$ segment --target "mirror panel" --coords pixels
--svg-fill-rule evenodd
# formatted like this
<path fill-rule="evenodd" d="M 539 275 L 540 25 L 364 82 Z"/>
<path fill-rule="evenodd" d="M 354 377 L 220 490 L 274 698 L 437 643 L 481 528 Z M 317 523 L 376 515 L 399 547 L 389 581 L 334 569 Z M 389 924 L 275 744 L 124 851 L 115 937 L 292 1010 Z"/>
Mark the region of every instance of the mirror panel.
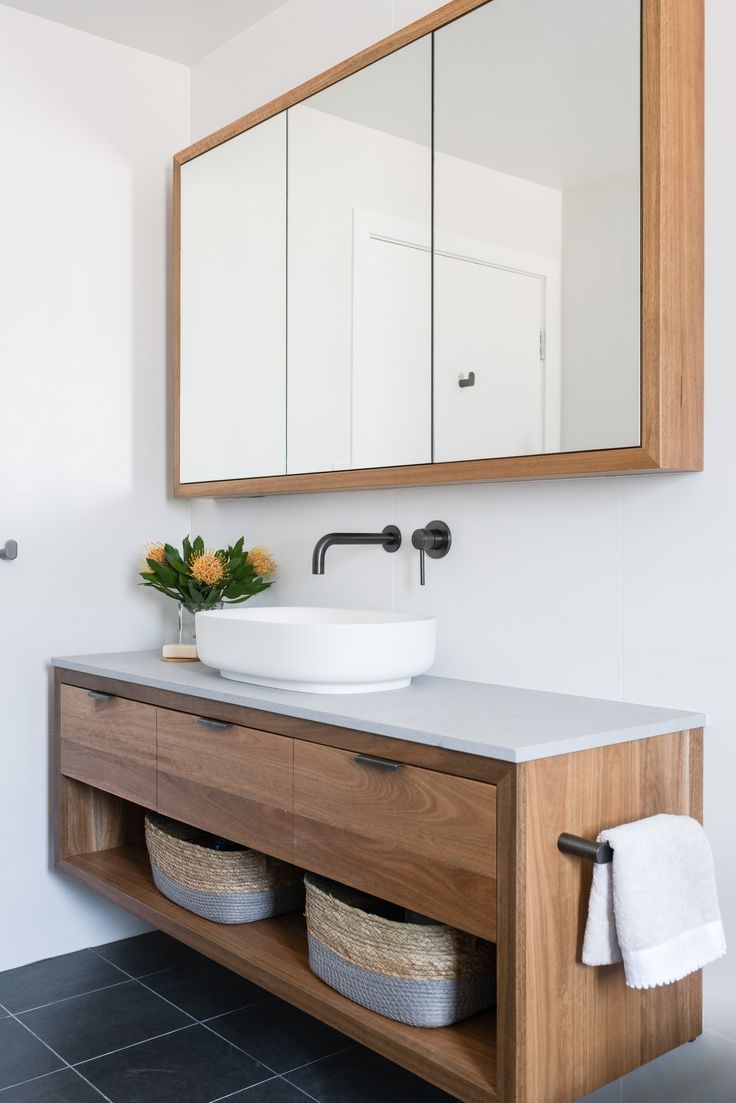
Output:
<path fill-rule="evenodd" d="M 288 473 L 296 473 L 417 464 L 431 462 L 431 224 L 432 44 L 429 35 L 358 72 L 288 110 Z"/>
<path fill-rule="evenodd" d="M 639 0 L 495 0 L 435 32 L 434 205 L 434 461 L 438 462 L 637 446 L 640 442 L 640 282 L 641 8 Z"/>
<path fill-rule="evenodd" d="M 695 0 L 452 0 L 420 20 L 176 155 L 175 378 L 177 441 L 174 492 L 180 496 L 273 493 L 703 468 L 703 2 Z"/>
<path fill-rule="evenodd" d="M 282 113 L 238 135 L 180 166 L 180 480 L 191 483 L 283 474 L 286 469 L 286 375 L 285 352 L 286 318 L 286 118 Z"/>

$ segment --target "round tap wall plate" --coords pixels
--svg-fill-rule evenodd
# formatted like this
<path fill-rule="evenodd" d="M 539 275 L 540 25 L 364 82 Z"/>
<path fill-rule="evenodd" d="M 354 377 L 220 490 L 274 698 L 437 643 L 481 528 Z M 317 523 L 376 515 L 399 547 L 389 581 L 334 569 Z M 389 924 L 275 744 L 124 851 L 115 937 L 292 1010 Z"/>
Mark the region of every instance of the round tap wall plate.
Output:
<path fill-rule="evenodd" d="M 433 559 L 439 559 L 445 557 L 448 553 L 451 547 L 452 539 L 450 528 L 445 522 L 438 520 L 432 520 L 426 527 L 428 531 L 433 533 L 437 532 L 441 534 L 442 540 L 438 542 L 439 546 L 427 550 L 426 555 Z"/>

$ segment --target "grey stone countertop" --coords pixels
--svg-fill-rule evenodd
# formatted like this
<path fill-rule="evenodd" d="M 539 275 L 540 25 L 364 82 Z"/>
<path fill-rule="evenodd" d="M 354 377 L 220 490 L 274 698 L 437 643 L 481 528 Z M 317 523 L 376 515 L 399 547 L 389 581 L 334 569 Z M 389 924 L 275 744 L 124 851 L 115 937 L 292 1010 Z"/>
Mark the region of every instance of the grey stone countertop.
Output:
<path fill-rule="evenodd" d="M 383 692 L 327 695 L 266 688 L 225 679 L 202 663 L 165 663 L 155 650 L 58 658 L 52 661 L 55 667 L 260 710 L 517 763 L 705 726 L 706 717 L 701 713 L 424 675 L 415 679 L 409 688 Z"/>

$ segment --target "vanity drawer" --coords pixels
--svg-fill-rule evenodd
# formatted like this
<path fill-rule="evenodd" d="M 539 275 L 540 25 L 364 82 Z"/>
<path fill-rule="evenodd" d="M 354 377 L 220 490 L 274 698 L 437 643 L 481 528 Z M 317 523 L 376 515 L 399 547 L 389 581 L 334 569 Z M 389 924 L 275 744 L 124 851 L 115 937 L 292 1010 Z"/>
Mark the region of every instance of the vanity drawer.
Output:
<path fill-rule="evenodd" d="M 60 761 L 63 774 L 152 809 L 156 807 L 156 709 L 148 705 L 96 691 L 62 684 L 60 712 Z"/>
<path fill-rule="evenodd" d="M 496 929 L 496 788 L 492 785 L 297 740 L 294 753 L 294 862 L 299 865 L 493 940 Z"/>
<path fill-rule="evenodd" d="M 158 809 L 161 813 L 288 861 L 292 859 L 293 801 L 293 739 L 266 732 L 158 708 Z"/>

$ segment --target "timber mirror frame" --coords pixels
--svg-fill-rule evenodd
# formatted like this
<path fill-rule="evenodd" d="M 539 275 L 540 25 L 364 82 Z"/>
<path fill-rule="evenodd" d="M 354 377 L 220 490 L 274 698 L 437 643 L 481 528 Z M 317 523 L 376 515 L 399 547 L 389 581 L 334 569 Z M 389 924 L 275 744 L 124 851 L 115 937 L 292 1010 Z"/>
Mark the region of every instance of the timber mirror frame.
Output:
<path fill-rule="evenodd" d="M 271 494 L 574 476 L 703 470 L 703 165 L 704 0 L 642 0 L 641 183 L 641 444 L 630 447 L 373 468 L 184 483 L 180 481 L 180 172 L 183 164 L 492 0 L 453 0 L 430 14 L 174 155 L 173 318 L 173 456 L 174 492 L 177 497 L 204 497 Z"/>

